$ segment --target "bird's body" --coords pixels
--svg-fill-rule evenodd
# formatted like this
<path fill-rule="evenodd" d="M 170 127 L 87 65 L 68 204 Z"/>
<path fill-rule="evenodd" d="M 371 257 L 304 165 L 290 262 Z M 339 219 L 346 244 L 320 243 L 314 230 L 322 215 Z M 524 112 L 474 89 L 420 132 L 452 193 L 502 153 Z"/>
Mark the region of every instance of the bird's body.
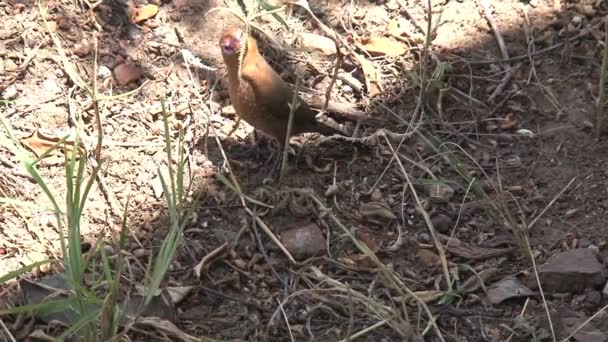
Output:
<path fill-rule="evenodd" d="M 222 55 L 228 71 L 229 91 L 230 98 L 237 115 L 251 125 L 278 140 L 282 146 L 285 142 L 291 104 L 293 100 L 294 91 L 272 68 L 259 52 L 256 40 L 252 36 L 246 37 L 241 29 L 233 28 L 225 31 L 220 40 Z M 306 102 L 299 101 L 299 105 L 294 114 L 291 136 L 302 133 L 317 132 L 326 135 L 338 134 L 345 135 L 340 131 L 317 121 L 315 113 Z M 241 67 L 239 69 L 239 54 L 243 44 L 246 44 L 243 54 Z"/>

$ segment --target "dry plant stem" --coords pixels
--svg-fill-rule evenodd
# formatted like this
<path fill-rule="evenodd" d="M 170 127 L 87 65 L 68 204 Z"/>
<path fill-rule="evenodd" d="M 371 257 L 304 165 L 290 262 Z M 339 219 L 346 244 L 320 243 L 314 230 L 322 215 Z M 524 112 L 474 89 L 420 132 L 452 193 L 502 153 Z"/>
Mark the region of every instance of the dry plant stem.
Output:
<path fill-rule="evenodd" d="M 417 206 L 417 210 L 422 214 L 426 224 L 433 239 L 436 248 L 438 252 L 442 262 L 442 268 L 446 279 L 446 283 L 447 289 L 451 289 L 452 285 L 451 279 L 447 263 L 447 258 L 442 244 L 438 239 L 433 225 L 429 215 L 423 208 L 422 204 L 412 183 L 406 170 L 397 154 L 392 145 L 388 139 L 386 141 L 392 152 L 395 156 L 395 160 L 396 160 L 403 175 L 406 179 L 408 185 L 416 202 Z"/>
<path fill-rule="evenodd" d="M 287 326 L 290 338 L 291 341 L 294 342 L 295 341 L 293 335 L 289 321 L 287 316 L 284 310 L 280 300 L 277 297 L 277 300 L 279 307 L 284 319 Z"/>
<path fill-rule="evenodd" d="M 201 260 L 193 269 L 195 274 L 197 278 L 201 277 L 203 267 L 210 263 L 211 259 L 212 260 L 226 251 L 228 247 L 228 243 L 226 241 L 225 243 L 215 249 L 211 252 L 204 256 Z"/>
<path fill-rule="evenodd" d="M 97 61 L 98 53 L 98 45 L 97 36 L 94 36 L 94 51 L 93 74 L 93 79 L 92 98 L 97 127 L 98 134 L 97 139 L 97 144 L 95 150 L 95 158 L 100 165 L 101 163 L 101 153 L 103 141 L 103 131 L 102 127 L 101 114 L 99 108 L 99 100 L 97 97 L 98 92 L 97 81 L 97 73 L 98 65 Z"/>
<path fill-rule="evenodd" d="M 0 319 L 0 336 L 1 336 L 7 340 L 4 341 L 9 341 L 16 342 L 16 340 L 8 328 L 4 323 L 2 319 Z"/>
<path fill-rule="evenodd" d="M 571 184 L 575 181 L 576 177 L 573 177 L 567 185 L 557 194 L 556 195 L 549 203 L 531 222 L 527 227 L 528 231 L 531 230 L 534 225 L 538 220 L 539 218 L 543 216 L 546 211 L 551 207 L 564 192 L 569 188 Z"/>
<path fill-rule="evenodd" d="M 535 259 L 531 249 L 527 234 L 523 234 L 527 250 L 528 255 L 531 261 L 534 272 L 535 278 L 544 306 L 547 318 L 552 336 L 554 342 L 556 341 L 556 336 L 554 327 L 550 313 L 549 309 L 539 277 Z"/>
<path fill-rule="evenodd" d="M 519 63 L 519 64 L 513 67 L 508 69 L 507 73 L 502 78 L 500 83 L 495 89 L 489 97 L 488 100 L 491 103 L 502 93 L 507 86 L 517 70 L 522 66 L 522 63 Z"/>
<path fill-rule="evenodd" d="M 332 213 L 330 209 L 326 207 L 320 199 L 319 199 L 309 190 L 296 189 L 295 191 L 307 196 L 314 201 L 322 212 L 326 212 L 328 217 L 351 239 L 358 249 L 371 259 L 371 260 L 382 272 L 387 281 L 389 281 L 394 288 L 402 292 L 402 298 L 406 298 L 405 293 L 416 300 L 420 304 L 427 315 L 440 340 L 445 342 L 443 337 L 428 306 L 410 289 L 384 265 L 368 247 L 360 242 L 358 240 L 349 229 L 345 227 L 339 219 Z M 411 328 L 408 317 L 406 315 L 406 329 L 411 335 Z M 404 310 L 404 314 L 407 315 L 407 311 Z"/>
<path fill-rule="evenodd" d="M 596 123 L 595 132 L 595 138 L 599 140 L 602 130 L 602 124 L 604 113 L 604 108 L 606 100 L 606 84 L 608 76 L 608 17 L 605 21 L 605 35 L 603 57 L 599 85 L 599 91 L 597 103 Z"/>
<path fill-rule="evenodd" d="M 281 278 L 269 258 L 264 247 L 257 229 L 257 222 L 254 218 L 252 224 L 248 225 L 253 235 L 258 246 L 259 251 L 261 252 L 263 256 L 265 261 L 270 268 L 273 274 L 276 278 L 277 280 L 281 280 Z M 255 210 L 253 214 L 256 214 Z M 243 220 L 246 221 L 246 219 Z"/>
<path fill-rule="evenodd" d="M 387 320 L 383 320 L 379 322 L 360 331 L 350 336 L 346 339 L 341 340 L 338 342 L 346 342 L 353 341 L 365 335 L 374 330 L 383 326 L 387 324 L 388 322 Z"/>
<path fill-rule="evenodd" d="M 590 317 L 566 337 L 559 342 L 566 342 L 570 341 L 571 338 L 579 332 L 588 324 L 600 314 L 608 309 L 608 305 L 606 305 L 599 310 L 593 315 Z"/>
<path fill-rule="evenodd" d="M 115 217 L 122 217 L 121 213 L 122 211 L 120 207 L 117 202 L 116 198 L 110 188 L 107 187 L 99 172 L 96 176 L 97 181 L 100 189 L 104 195 L 104 196 L 110 205 L 111 214 Z M 93 168 L 96 168 L 98 164 L 96 159 L 88 159 L 91 163 Z"/>
<path fill-rule="evenodd" d="M 332 90 L 338 76 L 339 71 L 342 61 L 342 54 L 340 48 L 340 46 L 337 39 L 332 39 L 335 45 L 336 49 L 336 54 L 337 54 L 335 67 L 334 69 L 334 73 L 325 94 L 325 102 L 323 106 L 322 110 L 324 113 L 327 109 L 329 104 L 331 93 Z"/>
<path fill-rule="evenodd" d="M 509 55 L 503 38 L 500 30 L 497 24 L 492 15 L 492 10 L 490 7 L 490 0 L 478 0 L 483 10 L 485 18 L 489 23 L 494 34 L 500 49 L 503 59 L 509 59 Z"/>
<path fill-rule="evenodd" d="M 425 36 L 425 44 L 423 50 L 423 55 L 421 59 L 420 68 L 421 78 L 420 76 L 421 83 L 419 96 L 414 113 L 416 114 L 412 116 L 412 122 L 413 122 L 418 112 L 423 110 L 425 104 L 428 79 L 428 71 L 427 73 L 429 56 L 431 55 L 432 37 L 432 1 L 428 0 L 426 3 L 427 9 L 427 30 Z"/>
<path fill-rule="evenodd" d="M 509 59 L 509 54 L 504 41 L 503 37 L 499 28 L 497 24 L 492 15 L 492 10 L 490 6 L 489 0 L 481 0 L 479 1 L 484 13 L 484 15 L 494 33 L 496 40 L 502 55 L 503 59 Z M 517 67 L 511 68 L 507 65 L 508 71 L 503 77 L 500 84 L 494 90 L 488 99 L 490 103 L 494 102 L 495 98 L 502 93 L 512 78 L 514 74 L 519 68 L 521 65 L 520 63 Z"/>
<path fill-rule="evenodd" d="M 255 219 L 257 223 L 277 246 L 286 256 L 293 265 L 298 264 L 291 254 L 284 246 L 276 236 L 270 229 L 259 217 L 259 216 L 252 212 L 249 208 L 245 206 L 246 211 L 251 217 Z"/>
<path fill-rule="evenodd" d="M 279 180 L 279 184 L 281 184 L 286 172 L 289 152 L 289 143 L 293 126 L 294 115 L 299 106 L 299 100 L 298 95 L 299 89 L 301 85 L 301 78 L 297 77 L 296 81 L 295 88 L 292 98 L 286 133 L 282 157 L 280 173 Z"/>
<path fill-rule="evenodd" d="M 324 290 L 329 291 L 347 292 L 349 300 L 355 299 L 364 304 L 375 314 L 385 319 L 389 325 L 393 326 L 391 323 L 392 319 L 388 318 L 394 315 L 394 312 L 387 306 L 374 301 L 370 297 L 372 296 L 366 296 L 360 292 L 352 289 L 348 286 L 326 275 L 316 266 L 311 266 L 312 275 L 322 283 L 327 284 L 334 287 L 334 290 Z M 399 326 L 393 328 L 403 334 Z M 320 290 L 309 290 L 308 292 L 318 291 Z M 289 297 L 284 300 L 285 302 Z M 293 293 L 290 297 L 294 295 Z"/>

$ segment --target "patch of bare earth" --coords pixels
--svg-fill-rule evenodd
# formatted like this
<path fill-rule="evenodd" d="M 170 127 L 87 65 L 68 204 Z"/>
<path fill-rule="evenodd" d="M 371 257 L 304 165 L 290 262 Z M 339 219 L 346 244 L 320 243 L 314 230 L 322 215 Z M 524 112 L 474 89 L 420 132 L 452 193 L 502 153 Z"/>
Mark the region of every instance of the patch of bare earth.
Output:
<path fill-rule="evenodd" d="M 226 11 L 207 12 L 224 1 L 150 0 L 160 13 L 136 23 L 126 5 L 142 7 L 146 2 L 105 0 L 92 9 L 87 1 L 45 1 L 43 15 L 33 0 L 8 0 L 0 3 L 0 113 L 19 139 L 40 132 L 61 137 L 82 117 L 90 146 L 94 146 L 96 131 L 91 98 L 67 70 L 62 51 L 86 84 L 92 85 L 94 58 L 97 49 L 99 93 L 105 96 L 133 93 L 100 102 L 104 134 L 103 165 L 81 225 L 83 245 L 89 246 L 102 234 L 111 251 L 126 209 L 130 231 L 128 249 L 129 281 L 143 283 L 146 263 L 158 250 L 168 228 L 168 215 L 157 173 L 167 167 L 160 99 L 166 101 L 172 130 L 184 129 L 188 161 L 187 178 L 195 180 L 191 198 L 202 194 L 163 287 L 190 286 L 185 300 L 172 304 L 169 319 L 185 334 L 237 341 L 336 341 L 354 336 L 367 341 L 400 341 L 411 334 L 432 341 L 557 341 L 573 334 L 576 341 L 606 341 L 605 306 L 607 177 L 605 136 L 597 142 L 592 135 L 608 7 L 602 1 L 432 1 L 432 54 L 425 62 L 427 78 L 420 76 L 428 14 L 419 1 L 309 1 L 314 14 L 328 26 L 325 31 L 298 5 L 277 13 L 288 22 L 287 29 L 269 14 L 251 21 L 263 29 L 259 42 L 271 65 L 292 83 L 301 75 L 305 89 L 323 94 L 332 82 L 335 58 L 319 36 L 335 30 L 345 47 L 331 96 L 332 102 L 352 106 L 353 111 L 328 115 L 361 138 L 373 136 L 366 149 L 350 141 L 305 136 L 293 138 L 287 179 L 280 187 L 269 180 L 268 152 L 242 157 L 252 127 L 237 121 L 229 102 L 221 57 L 216 43 L 222 29 L 239 22 Z M 37 209 L 0 204 L 0 276 L 38 260 L 61 256 L 59 234 L 46 197 L 7 148 L 0 146 L 0 196 L 37 204 Z M 25 338 L 40 328 L 52 336 L 63 330 L 34 318 L 0 317 L 14 335 Z M 65 192 L 65 173 L 61 155 L 41 160 L 38 169 L 58 195 Z M 239 194 L 222 179 L 230 179 L 226 160 L 247 199 L 245 208 Z M 193 52 L 203 67 L 188 69 L 180 51 L 184 48 Z M 41 279 L 62 269 L 56 265 L 35 270 L 30 278 Z M 162 332 L 131 330 L 134 338 L 160 337 Z M 359 124 L 351 119 L 355 109 L 370 119 Z M 421 107 L 417 107 L 421 80 L 427 89 Z M 303 33 L 316 35 L 304 45 L 316 51 L 302 49 Z M 246 2 L 251 16 L 260 12 L 254 1 Z M 13 282 L 0 290 L 3 297 L 16 290 Z M 49 30 L 58 36 L 62 48 L 52 41 Z M 218 136 L 228 160 L 223 157 L 214 135 Z M 230 9 L 242 13 L 237 4 L 230 1 Z M 404 49 L 404 53 L 392 57 L 393 49 Z M 187 339 L 178 333 L 170 339 Z M 582 324 L 596 313 L 590 324 Z"/>

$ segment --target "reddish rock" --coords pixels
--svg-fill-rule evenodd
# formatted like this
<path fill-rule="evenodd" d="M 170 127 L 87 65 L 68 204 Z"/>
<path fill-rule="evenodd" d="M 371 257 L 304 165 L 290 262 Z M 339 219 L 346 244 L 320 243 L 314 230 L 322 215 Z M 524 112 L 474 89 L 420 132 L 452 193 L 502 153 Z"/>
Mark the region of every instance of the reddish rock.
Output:
<path fill-rule="evenodd" d="M 281 234 L 280 240 L 288 251 L 297 259 L 303 259 L 317 255 L 324 251 L 326 246 L 326 240 L 319 227 L 315 224 L 310 224 L 308 225 L 288 230 Z"/>
<path fill-rule="evenodd" d="M 125 64 L 120 64 L 114 68 L 114 76 L 119 85 L 124 86 L 130 83 L 137 82 L 141 77 L 141 73 L 140 69 L 136 66 L 132 64 L 124 63 Z"/>

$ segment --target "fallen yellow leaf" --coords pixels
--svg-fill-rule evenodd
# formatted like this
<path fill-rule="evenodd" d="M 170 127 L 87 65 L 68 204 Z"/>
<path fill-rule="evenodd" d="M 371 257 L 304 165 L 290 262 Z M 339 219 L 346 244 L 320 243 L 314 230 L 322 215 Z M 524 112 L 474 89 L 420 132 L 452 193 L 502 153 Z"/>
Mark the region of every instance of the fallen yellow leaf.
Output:
<path fill-rule="evenodd" d="M 391 38 L 385 37 L 368 37 L 361 39 L 361 47 L 372 55 L 377 56 L 381 56 L 385 55 L 390 56 L 399 56 L 404 54 L 408 51 L 406 45 Z"/>
<path fill-rule="evenodd" d="M 151 4 L 145 6 L 140 8 L 136 8 L 132 7 L 130 11 L 131 11 L 130 16 L 130 21 L 133 23 L 138 23 L 151 18 L 155 16 L 158 12 L 159 10 L 158 6 Z"/>
<path fill-rule="evenodd" d="M 372 62 L 371 62 L 361 55 L 356 53 L 353 53 L 355 57 L 361 66 L 364 74 L 366 87 L 369 96 L 374 96 L 380 94 L 382 91 L 382 87 L 378 73 Z"/>
<path fill-rule="evenodd" d="M 71 159 L 72 153 L 76 152 L 76 157 L 78 158 L 84 154 L 84 149 L 79 146 L 76 150 L 74 147 L 74 143 L 73 139 L 68 138 L 61 144 L 57 145 L 62 139 L 51 133 L 44 132 L 37 129 L 29 136 L 20 139 L 21 143 L 29 149 L 39 158 L 56 145 L 56 149 L 47 155 L 47 157 L 55 156 L 64 154 Z"/>

